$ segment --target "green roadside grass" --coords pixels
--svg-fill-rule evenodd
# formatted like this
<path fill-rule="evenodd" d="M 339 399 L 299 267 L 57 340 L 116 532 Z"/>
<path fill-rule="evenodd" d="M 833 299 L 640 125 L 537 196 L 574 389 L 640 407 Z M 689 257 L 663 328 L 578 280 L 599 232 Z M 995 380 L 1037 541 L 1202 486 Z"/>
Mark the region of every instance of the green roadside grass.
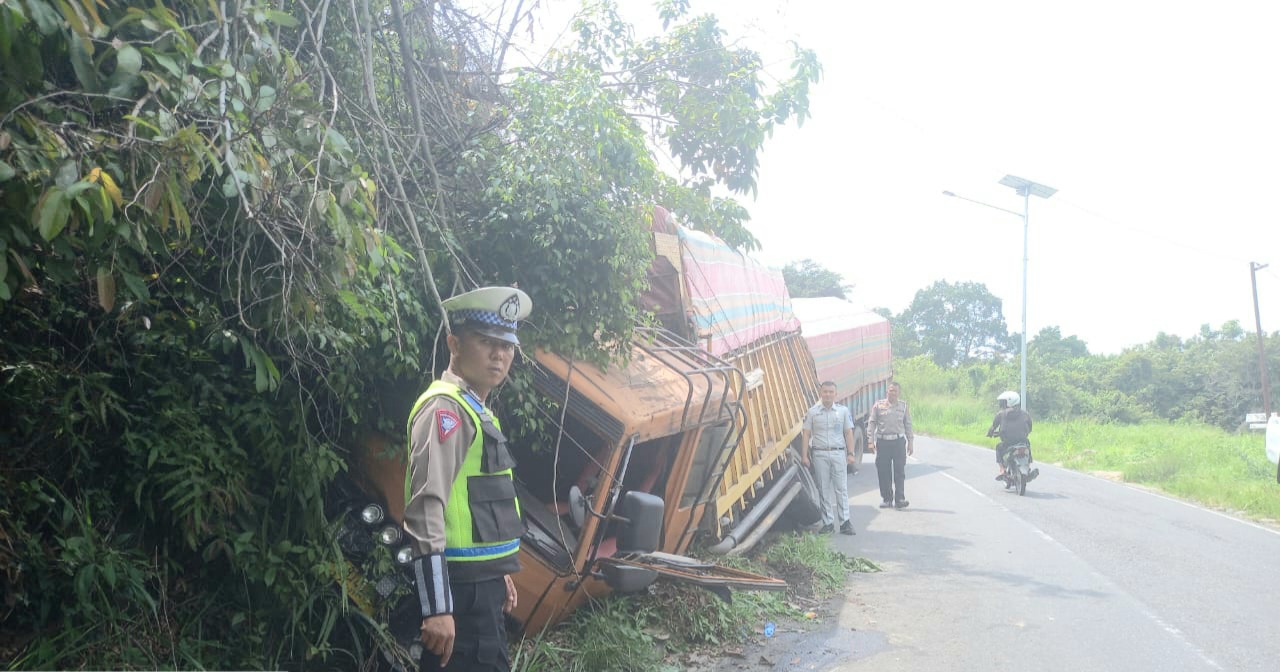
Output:
<path fill-rule="evenodd" d="M 881 571 L 879 567 L 866 559 L 847 556 L 833 549 L 827 536 L 795 531 L 770 535 L 764 546 L 748 557 L 705 557 L 710 562 L 788 580 L 787 592 L 735 592 L 729 603 L 707 591 L 688 585 L 658 583 L 638 595 L 611 595 L 580 608 L 565 622 L 519 643 L 513 653 L 513 672 L 672 672 L 699 667 L 698 662 L 712 662 L 722 654 L 721 647 L 735 647 L 760 633 L 766 622 L 802 622 L 823 617 L 812 612 L 843 589 L 851 574 Z"/>
<path fill-rule="evenodd" d="M 1084 472 L 1101 472 L 1106 476 L 1148 486 L 1215 508 L 1229 510 L 1256 519 L 1280 521 L 1280 485 L 1275 481 L 1276 467 L 1266 459 L 1264 435 L 1260 432 L 1231 433 L 1205 424 L 1148 422 L 1134 425 L 1105 424 L 1088 421 L 1035 421 L 1031 437 L 1036 460 Z M 904 398 L 910 403 L 915 432 L 994 448 L 996 440 L 985 437 L 996 409 L 994 400 L 981 400 L 946 390 L 947 384 L 907 374 L 898 376 L 904 387 Z"/>

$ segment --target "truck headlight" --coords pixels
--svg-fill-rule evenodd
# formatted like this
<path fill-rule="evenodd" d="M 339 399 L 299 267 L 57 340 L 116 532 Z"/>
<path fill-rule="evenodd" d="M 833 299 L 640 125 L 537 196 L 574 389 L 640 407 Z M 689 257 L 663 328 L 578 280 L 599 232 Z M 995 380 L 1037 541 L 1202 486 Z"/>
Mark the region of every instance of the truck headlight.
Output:
<path fill-rule="evenodd" d="M 390 576 L 384 576 L 375 584 L 375 589 L 382 598 L 385 598 L 391 594 L 396 589 L 398 582 Z"/>
<path fill-rule="evenodd" d="M 363 522 L 369 525 L 374 525 L 382 521 L 384 517 L 384 511 L 378 504 L 370 504 L 363 508 L 360 515 Z"/>
<path fill-rule="evenodd" d="M 396 544 L 400 540 L 401 534 L 399 528 L 392 526 L 386 526 L 379 532 L 378 537 L 379 541 L 383 544 L 389 546 Z"/>
<path fill-rule="evenodd" d="M 406 565 L 413 560 L 413 553 L 412 548 L 408 546 L 404 546 L 397 551 L 395 555 L 395 559 L 398 564 Z"/>

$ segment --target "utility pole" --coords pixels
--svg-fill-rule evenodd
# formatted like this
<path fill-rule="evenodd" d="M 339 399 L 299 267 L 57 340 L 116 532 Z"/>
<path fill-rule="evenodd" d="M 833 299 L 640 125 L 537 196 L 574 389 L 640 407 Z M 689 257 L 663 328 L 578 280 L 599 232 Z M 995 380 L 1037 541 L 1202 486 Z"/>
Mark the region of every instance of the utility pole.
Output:
<path fill-rule="evenodd" d="M 1258 352 L 1263 400 L 1264 417 L 1269 421 L 1271 414 L 1270 388 L 1267 363 L 1265 355 L 1264 334 L 1261 325 L 1257 291 L 1256 276 L 1257 271 L 1266 268 L 1268 264 L 1259 264 L 1255 262 L 1250 262 L 1254 309 L 1257 335 Z M 1276 479 L 1280 480 L 1280 470 L 1278 470 Z"/>

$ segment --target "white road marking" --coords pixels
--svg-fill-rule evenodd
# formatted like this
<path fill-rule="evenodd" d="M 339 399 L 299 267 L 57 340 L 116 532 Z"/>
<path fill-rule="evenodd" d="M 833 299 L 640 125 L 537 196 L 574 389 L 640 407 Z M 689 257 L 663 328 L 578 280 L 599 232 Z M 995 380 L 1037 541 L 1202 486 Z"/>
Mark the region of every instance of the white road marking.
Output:
<path fill-rule="evenodd" d="M 1139 606 L 1140 612 L 1160 628 L 1169 634 L 1213 669 L 1222 670 L 1225 669 L 1213 660 L 1200 648 L 1194 644 L 1176 627 L 1160 618 L 1152 609 L 1132 595 L 1122 589 L 1111 580 L 1097 571 L 1076 553 L 1050 535 L 989 496 L 973 487 L 969 484 L 947 473 L 939 471 L 939 475 L 949 479 L 1007 513 L 1014 519 L 1030 529 L 1040 537 L 1067 555 L 1084 565 L 1093 577 L 1105 584 L 1112 590 L 1127 597 Z"/>

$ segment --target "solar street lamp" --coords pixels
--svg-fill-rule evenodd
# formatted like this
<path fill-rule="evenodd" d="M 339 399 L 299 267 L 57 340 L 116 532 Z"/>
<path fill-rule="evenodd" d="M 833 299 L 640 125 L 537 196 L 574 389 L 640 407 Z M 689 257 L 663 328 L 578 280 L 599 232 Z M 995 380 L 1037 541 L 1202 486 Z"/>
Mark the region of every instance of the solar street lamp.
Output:
<path fill-rule="evenodd" d="M 1016 193 L 1024 198 L 1024 209 L 1021 213 L 980 201 L 961 196 L 949 191 L 942 191 L 943 195 L 957 198 L 1021 217 L 1024 224 L 1022 286 L 1022 319 L 1020 353 L 1021 362 L 1020 371 L 1020 391 L 1022 408 L 1026 410 L 1028 404 L 1026 391 L 1027 353 L 1027 280 L 1028 258 L 1029 200 L 1032 195 L 1047 199 L 1056 193 L 1057 189 L 1012 175 L 1006 175 L 999 183 L 1014 189 Z"/>

